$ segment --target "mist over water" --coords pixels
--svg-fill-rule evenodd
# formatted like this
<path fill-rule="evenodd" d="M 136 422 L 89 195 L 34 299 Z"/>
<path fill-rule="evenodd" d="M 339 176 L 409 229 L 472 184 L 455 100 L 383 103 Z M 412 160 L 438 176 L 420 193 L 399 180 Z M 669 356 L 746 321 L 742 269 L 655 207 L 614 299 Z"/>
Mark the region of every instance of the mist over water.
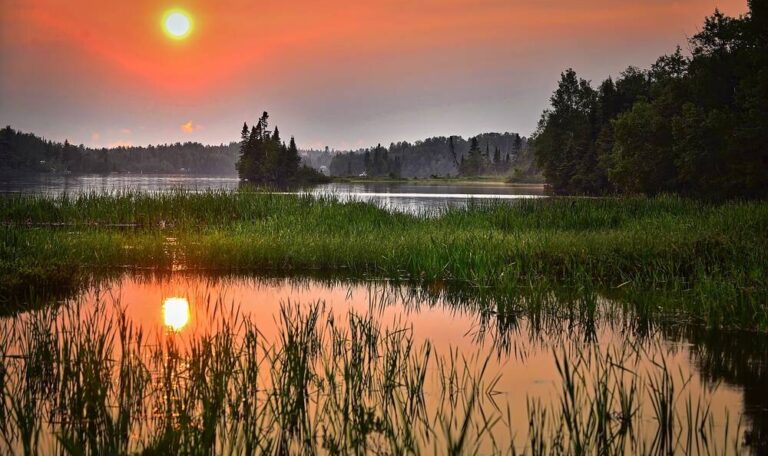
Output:
<path fill-rule="evenodd" d="M 522 198 L 535 198 L 545 196 L 543 187 L 535 185 L 512 186 L 501 183 L 425 183 L 393 182 L 373 183 L 336 183 L 324 184 L 284 193 L 293 194 L 308 194 L 320 197 L 330 197 L 345 201 L 369 202 L 391 210 L 410 213 L 439 210 L 450 207 L 464 207 L 470 204 L 481 204 L 489 202 L 510 201 Z M 188 192 L 203 192 L 211 190 L 236 191 L 241 185 L 238 178 L 222 176 L 154 175 L 121 174 L 105 176 L 96 175 L 78 176 L 64 176 L 46 175 L 11 177 L 0 180 L 0 193 L 24 193 L 52 195 L 87 193 L 101 194 L 127 190 L 151 193 L 161 193 L 182 190 Z"/>

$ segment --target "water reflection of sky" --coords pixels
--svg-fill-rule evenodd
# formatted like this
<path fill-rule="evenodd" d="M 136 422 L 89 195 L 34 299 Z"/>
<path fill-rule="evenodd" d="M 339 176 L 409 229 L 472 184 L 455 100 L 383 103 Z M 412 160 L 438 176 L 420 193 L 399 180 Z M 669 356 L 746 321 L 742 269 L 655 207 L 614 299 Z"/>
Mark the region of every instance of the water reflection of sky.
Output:
<path fill-rule="evenodd" d="M 470 306 L 449 300 L 432 290 L 408 290 L 378 282 L 358 284 L 326 283 L 280 279 L 211 279 L 192 276 L 175 275 L 161 280 L 126 278 L 100 291 L 101 298 L 108 296 L 125 308 L 129 319 L 149 333 L 170 328 L 182 339 L 216 332 L 222 320 L 231 319 L 236 315 L 247 316 L 267 341 L 277 337 L 281 303 L 291 302 L 305 305 L 322 301 L 328 311 L 335 314 L 337 325 L 349 311 L 372 315 L 385 326 L 410 327 L 417 345 L 428 340 L 438 354 L 447 355 L 453 351 L 470 360 L 491 354 L 490 371 L 499 374 L 497 389 L 502 394 L 494 399 L 503 408 L 509 405 L 517 436 L 526 436 L 528 422 L 527 403 L 529 398 L 554 399 L 561 385 L 554 358 L 555 354 L 573 356 L 587 341 L 602 352 L 623 350 L 636 345 L 642 345 L 642 354 L 637 361 L 625 366 L 629 371 L 651 375 L 654 364 L 664 359 L 679 389 L 689 379 L 684 395 L 708 401 L 718 429 L 723 430 L 726 422 L 733 426 L 742 413 L 748 413 L 742 425 L 759 440 L 766 436 L 765 401 L 755 398 L 766 397 L 764 352 L 747 349 L 732 341 L 745 340 L 727 336 L 728 344 L 717 343 L 713 336 L 701 328 L 659 327 L 640 338 L 621 320 L 601 319 L 590 336 L 589 329 L 563 320 L 532 324 L 523 317 L 510 324 L 493 315 L 479 313 Z M 96 300 L 96 292 L 84 295 L 86 315 L 88 303 Z M 748 343 L 753 345 L 761 337 L 752 337 Z M 645 416 L 653 417 L 652 411 L 645 409 Z M 763 340 L 758 346 L 767 347 Z"/>
<path fill-rule="evenodd" d="M 330 196 L 345 201 L 357 201 L 370 202 L 391 210 L 412 213 L 440 210 L 449 207 L 464 207 L 470 204 L 511 201 L 523 198 L 543 197 L 543 188 L 536 186 L 514 186 L 497 183 L 478 184 L 468 183 L 432 183 L 428 184 L 403 182 L 372 183 L 335 183 L 319 185 L 296 193 L 306 193 L 316 196 Z M 4 177 L 0 181 L 0 193 L 13 193 L 17 192 L 53 195 L 81 193 L 85 192 L 108 193 L 126 190 L 134 190 L 155 193 L 161 193 L 181 189 L 191 192 L 201 192 L 209 190 L 237 190 L 240 181 L 234 177 L 211 177 L 180 175 L 157 175 L 119 174 L 104 176 L 56 176 L 48 175 Z"/>

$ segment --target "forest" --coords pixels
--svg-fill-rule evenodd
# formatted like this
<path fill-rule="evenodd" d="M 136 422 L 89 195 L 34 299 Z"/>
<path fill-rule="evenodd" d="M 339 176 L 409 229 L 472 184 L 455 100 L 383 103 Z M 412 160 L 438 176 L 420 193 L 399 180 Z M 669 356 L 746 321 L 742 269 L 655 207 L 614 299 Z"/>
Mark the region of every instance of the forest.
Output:
<path fill-rule="evenodd" d="M 0 131 L 0 172 L 59 173 L 86 174 L 125 173 L 185 173 L 201 175 L 238 175 L 252 182 L 281 185 L 298 180 L 309 182 L 322 180 L 317 170 L 324 170 L 333 176 L 408 177 L 422 178 L 456 176 L 507 175 L 521 181 L 539 179 L 529 141 L 516 133 L 486 133 L 467 140 L 459 136 L 429 138 L 412 143 L 404 141 L 393 143 L 387 148 L 381 146 L 353 151 L 298 150 L 292 137 L 288 145 L 283 144 L 279 130 L 267 131 L 268 113 L 261 117 L 251 128 L 246 124 L 241 132 L 241 142 L 212 146 L 191 142 L 139 147 L 93 148 L 47 140 L 36 135 L 15 130 L 9 126 Z"/>
<path fill-rule="evenodd" d="M 237 143 L 213 146 L 190 142 L 141 147 L 89 148 L 82 145 L 76 146 L 66 141 L 62 143 L 46 140 L 33 134 L 17 131 L 8 126 L 0 130 L 0 172 L 58 173 L 91 174 L 117 172 L 144 173 L 186 173 L 204 175 L 234 175 L 238 151 Z"/>
<path fill-rule="evenodd" d="M 644 194 L 673 193 L 704 198 L 761 197 L 768 195 L 768 1 L 750 1 L 747 15 L 736 18 L 729 17 L 718 11 L 706 19 L 702 28 L 689 42 L 690 56 L 683 53 L 679 46 L 674 53 L 660 57 L 649 69 L 627 68 L 615 81 L 609 77 L 596 88 L 569 69 L 564 72 L 532 139 L 536 160 L 552 190 L 559 194 Z"/>
<path fill-rule="evenodd" d="M 412 143 L 402 142 L 392 143 L 388 148 L 378 145 L 372 148 L 340 152 L 333 156 L 330 165 L 330 174 L 334 176 L 351 176 L 419 178 L 457 176 L 502 175 L 515 175 L 522 179 L 526 177 L 535 178 L 537 171 L 533 165 L 533 158 L 527 139 L 515 133 L 485 133 L 466 140 L 460 136 L 434 137 Z"/>

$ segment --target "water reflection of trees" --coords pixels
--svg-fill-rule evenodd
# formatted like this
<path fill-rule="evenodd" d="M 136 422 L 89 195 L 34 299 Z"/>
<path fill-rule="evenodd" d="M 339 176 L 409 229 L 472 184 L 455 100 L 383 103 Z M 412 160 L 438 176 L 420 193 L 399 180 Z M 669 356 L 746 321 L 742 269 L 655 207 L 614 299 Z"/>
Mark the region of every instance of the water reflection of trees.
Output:
<path fill-rule="evenodd" d="M 737 387 L 743 392 L 744 412 L 747 419 L 747 428 L 744 434 L 745 443 L 757 454 L 768 454 L 768 335 L 760 333 L 708 329 L 698 326 L 683 326 L 667 325 L 661 328 L 665 337 L 690 343 L 691 360 L 704 380 L 716 383 L 723 383 Z"/>
<path fill-rule="evenodd" d="M 346 287 L 365 290 L 369 312 L 374 314 L 396 305 L 405 315 L 437 307 L 458 317 L 469 318 L 475 323 L 468 334 L 477 344 L 490 344 L 500 357 L 512 357 L 523 360 L 538 351 L 569 344 L 573 346 L 594 342 L 608 334 L 619 335 L 640 344 L 663 340 L 686 343 L 693 364 L 705 382 L 726 384 L 739 388 L 743 394 L 745 421 L 744 442 L 757 454 L 768 454 L 768 334 L 707 329 L 701 325 L 686 323 L 674 318 L 666 320 L 648 311 L 650 305 L 617 301 L 595 291 L 586 290 L 556 289 L 544 284 L 500 295 L 485 289 L 452 282 L 420 282 L 369 280 L 349 281 L 318 274 L 287 277 L 283 275 L 255 277 L 251 275 L 179 273 L 172 274 L 151 271 L 129 276 L 132 281 L 149 283 L 174 279 L 190 280 L 209 290 L 220 290 L 249 283 L 254 286 L 279 286 L 298 291 L 322 287 Z M 53 296 L 39 302 L 55 302 L 70 298 L 76 292 L 66 287 L 59 287 L 59 296 Z M 109 286 L 110 280 L 91 283 L 91 287 Z"/>

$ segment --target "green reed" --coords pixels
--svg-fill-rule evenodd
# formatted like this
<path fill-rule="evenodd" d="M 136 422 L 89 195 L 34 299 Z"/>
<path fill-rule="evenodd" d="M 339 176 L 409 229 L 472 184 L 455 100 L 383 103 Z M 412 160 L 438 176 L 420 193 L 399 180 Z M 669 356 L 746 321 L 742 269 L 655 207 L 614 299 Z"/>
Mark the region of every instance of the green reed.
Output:
<path fill-rule="evenodd" d="M 277 335 L 268 337 L 235 307 L 218 300 L 205 310 L 213 326 L 207 331 L 189 336 L 169 330 L 146 334 L 127 319 L 119 303 L 113 310 L 102 300 L 89 309 L 76 304 L 55 309 L 47 308 L 4 320 L 0 332 L 0 447 L 7 454 L 420 454 L 654 454 L 680 452 L 716 453 L 727 450 L 740 451 L 740 428 L 714 421 L 707 398 L 687 395 L 688 379 L 677 380 L 667 367 L 663 350 L 647 351 L 631 343 L 601 351 L 599 344 L 565 342 L 553 351 L 560 379 L 551 398 L 528 398 L 528 435 L 515 435 L 510 410 L 504 404 L 505 392 L 498 390 L 499 373 L 489 368 L 489 354 L 436 353 L 429 342 L 417 343 L 408 325 L 384 326 L 372 316 L 353 313 L 337 316 L 320 302 L 308 304 L 284 303 L 276 321 Z"/>
<path fill-rule="evenodd" d="M 152 195 L 130 192 L 109 195 L 47 196 L 7 196 L 0 199 L 0 297 L 29 294 L 29 283 L 46 282 L 60 288 L 75 287 L 87 277 L 125 269 L 180 269 L 236 273 L 331 274 L 341 278 L 380 277 L 405 280 L 458 282 L 480 294 L 507 295 L 543 282 L 549 287 L 610 291 L 617 300 L 639 305 L 649 302 L 648 314 L 685 312 L 716 326 L 768 327 L 768 272 L 768 204 L 761 202 L 732 202 L 714 205 L 674 197 L 611 199 L 566 199 L 522 200 L 507 204 L 472 204 L 468 207 L 412 215 L 392 213 L 369 204 L 339 202 L 331 198 L 242 192 L 173 193 Z"/>

